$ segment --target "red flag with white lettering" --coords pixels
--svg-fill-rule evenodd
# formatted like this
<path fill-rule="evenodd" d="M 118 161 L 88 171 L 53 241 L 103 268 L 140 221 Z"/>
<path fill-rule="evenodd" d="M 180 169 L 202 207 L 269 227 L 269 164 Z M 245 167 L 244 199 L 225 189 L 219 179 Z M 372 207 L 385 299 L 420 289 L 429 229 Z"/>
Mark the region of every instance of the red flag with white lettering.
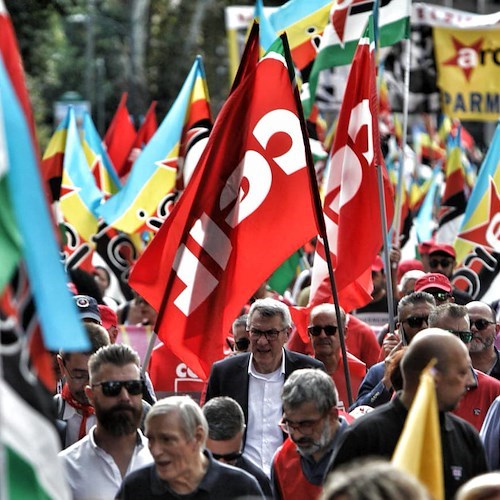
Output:
<path fill-rule="evenodd" d="M 156 331 L 164 343 L 201 378 L 207 379 L 213 362 L 222 358 L 225 340 L 231 324 L 255 289 L 290 255 L 318 232 L 312 198 L 313 181 L 308 164 L 311 158 L 297 91 L 291 81 L 288 63 L 289 54 L 285 39 L 278 39 L 260 62 L 243 73 L 244 77 L 232 91 L 215 123 L 204 152 L 183 195 L 132 271 L 130 285 L 159 311 Z"/>
<path fill-rule="evenodd" d="M 386 173 L 380 148 L 378 125 L 378 109 L 375 78 L 373 31 L 370 23 L 368 31 L 359 41 L 347 81 L 346 91 L 340 111 L 336 133 L 330 159 L 330 167 L 323 209 L 340 305 L 347 311 L 366 304 L 371 300 L 371 264 L 383 244 L 377 174 L 377 168 L 383 168 L 386 209 L 389 228 L 393 212 L 393 193 Z M 331 297 L 331 292 L 325 258 L 325 249 L 319 237 L 314 258 L 310 303 L 321 303 Z"/>

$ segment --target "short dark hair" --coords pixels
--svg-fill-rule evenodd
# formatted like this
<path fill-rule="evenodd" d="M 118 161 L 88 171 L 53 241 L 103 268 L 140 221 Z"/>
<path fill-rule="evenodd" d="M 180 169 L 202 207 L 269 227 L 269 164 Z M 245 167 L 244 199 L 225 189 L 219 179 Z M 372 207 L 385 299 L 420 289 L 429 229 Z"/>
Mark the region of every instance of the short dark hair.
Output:
<path fill-rule="evenodd" d="M 91 378 L 96 375 L 104 364 L 110 364 L 121 367 L 130 364 L 135 364 L 140 370 L 140 359 L 138 353 L 126 344 L 112 344 L 101 348 L 90 357 L 88 365 L 89 367 L 89 374 Z"/>
<path fill-rule="evenodd" d="M 209 430 L 208 435 L 209 438 L 216 441 L 227 440 L 234 438 L 240 432 L 244 431 L 245 427 L 244 416 L 242 408 L 233 398 L 222 396 L 208 400 L 202 408 L 204 414 L 208 423 Z"/>
<path fill-rule="evenodd" d="M 436 303 L 435 299 L 432 295 L 427 292 L 421 291 L 417 291 L 407 295 L 401 298 L 398 304 L 398 319 L 403 309 L 409 306 L 415 306 L 419 304 L 427 303 L 434 308 L 436 307 Z"/>
<path fill-rule="evenodd" d="M 433 310 L 430 314 L 428 323 L 429 327 L 438 327 L 443 328 L 440 325 L 441 320 L 448 318 L 458 319 L 461 318 L 468 318 L 468 309 L 464 305 L 460 305 L 455 303 L 446 303 L 440 305 Z"/>

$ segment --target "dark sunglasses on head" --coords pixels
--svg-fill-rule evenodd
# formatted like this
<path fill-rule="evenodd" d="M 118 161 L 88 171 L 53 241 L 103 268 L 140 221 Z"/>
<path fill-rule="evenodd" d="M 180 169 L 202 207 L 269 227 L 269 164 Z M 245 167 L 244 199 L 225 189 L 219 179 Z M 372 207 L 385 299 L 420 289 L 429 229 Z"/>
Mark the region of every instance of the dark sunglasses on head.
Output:
<path fill-rule="evenodd" d="M 466 331 L 454 330 L 450 329 L 449 332 L 456 336 L 460 338 L 462 342 L 466 343 L 470 343 L 472 341 L 473 335 L 471 331 Z"/>
<path fill-rule="evenodd" d="M 334 325 L 326 325 L 324 326 L 309 326 L 308 329 L 308 333 L 313 336 L 317 336 L 321 335 L 321 332 L 324 331 L 327 336 L 332 336 L 336 334 L 338 329 L 338 327 Z"/>
<path fill-rule="evenodd" d="M 412 328 L 422 328 L 424 321 L 427 325 L 428 323 L 428 316 L 411 316 L 402 321 L 402 323 L 406 322 Z"/>
<path fill-rule="evenodd" d="M 235 452 L 227 454 L 220 454 L 212 453 L 213 458 L 216 460 L 223 460 L 227 462 L 229 462 L 234 461 L 238 459 L 242 456 L 242 452 L 240 450 L 239 452 Z"/>
<path fill-rule="evenodd" d="M 238 350 L 247 350 L 250 344 L 250 340 L 247 338 L 243 338 L 241 339 L 236 341 L 235 344 L 236 345 Z"/>
<path fill-rule="evenodd" d="M 138 395 L 142 393 L 144 388 L 144 380 L 128 380 L 126 381 L 108 381 L 92 384 L 92 387 L 101 386 L 101 389 L 104 396 L 109 397 L 117 397 L 121 392 L 123 386 L 130 395 Z"/>
<path fill-rule="evenodd" d="M 471 329 L 474 325 L 478 331 L 481 331 L 488 327 L 487 326 L 491 324 L 495 324 L 495 322 L 487 320 L 487 319 L 480 318 L 480 319 L 470 321 L 471 327 Z"/>
<path fill-rule="evenodd" d="M 453 262 L 452 260 L 448 259 L 430 259 L 429 261 L 429 265 L 431 268 L 435 268 L 439 265 L 443 268 L 450 266 Z"/>

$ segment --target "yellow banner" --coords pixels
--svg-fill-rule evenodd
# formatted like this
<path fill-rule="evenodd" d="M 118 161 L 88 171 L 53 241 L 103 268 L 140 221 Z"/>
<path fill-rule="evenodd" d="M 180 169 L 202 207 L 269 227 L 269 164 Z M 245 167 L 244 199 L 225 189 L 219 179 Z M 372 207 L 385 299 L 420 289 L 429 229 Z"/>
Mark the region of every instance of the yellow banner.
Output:
<path fill-rule="evenodd" d="M 450 117 L 464 120 L 487 121 L 497 121 L 500 116 L 500 28 L 476 30 L 433 27 L 433 31 L 435 56 L 438 75 L 437 84 L 440 90 L 442 111 Z"/>

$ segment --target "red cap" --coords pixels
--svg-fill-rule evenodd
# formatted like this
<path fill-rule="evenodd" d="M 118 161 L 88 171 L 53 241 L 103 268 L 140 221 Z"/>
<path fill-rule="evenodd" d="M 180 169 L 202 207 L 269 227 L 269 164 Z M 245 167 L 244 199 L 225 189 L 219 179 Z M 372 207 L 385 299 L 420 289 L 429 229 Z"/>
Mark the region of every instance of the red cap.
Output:
<path fill-rule="evenodd" d="M 399 263 L 397 270 L 397 282 L 400 283 L 401 279 L 405 273 L 411 270 L 423 270 L 423 266 L 422 262 L 416 259 L 407 259 L 409 260 L 404 260 Z"/>
<path fill-rule="evenodd" d="M 426 275 L 416 280 L 414 290 L 415 292 L 420 291 L 425 291 L 429 289 L 438 289 L 450 293 L 452 292 L 452 286 L 449 280 L 445 275 L 438 273 L 427 273 Z"/>
<path fill-rule="evenodd" d="M 429 253 L 429 249 L 434 243 L 434 241 L 430 240 L 423 242 L 418 244 L 418 251 L 420 255 L 426 255 Z"/>
<path fill-rule="evenodd" d="M 456 258 L 456 254 L 454 249 L 452 245 L 446 244 L 440 244 L 434 243 L 429 249 L 429 255 L 430 255 L 434 253 L 443 253 L 451 257 Z"/>
<path fill-rule="evenodd" d="M 377 255 L 373 263 L 372 262 L 371 270 L 375 272 L 378 272 L 383 271 L 384 267 L 383 261 L 379 255 Z"/>
<path fill-rule="evenodd" d="M 100 314 L 103 327 L 107 330 L 112 326 L 117 326 L 118 320 L 116 312 L 110 307 L 105 305 L 99 304 L 98 306 Z"/>

